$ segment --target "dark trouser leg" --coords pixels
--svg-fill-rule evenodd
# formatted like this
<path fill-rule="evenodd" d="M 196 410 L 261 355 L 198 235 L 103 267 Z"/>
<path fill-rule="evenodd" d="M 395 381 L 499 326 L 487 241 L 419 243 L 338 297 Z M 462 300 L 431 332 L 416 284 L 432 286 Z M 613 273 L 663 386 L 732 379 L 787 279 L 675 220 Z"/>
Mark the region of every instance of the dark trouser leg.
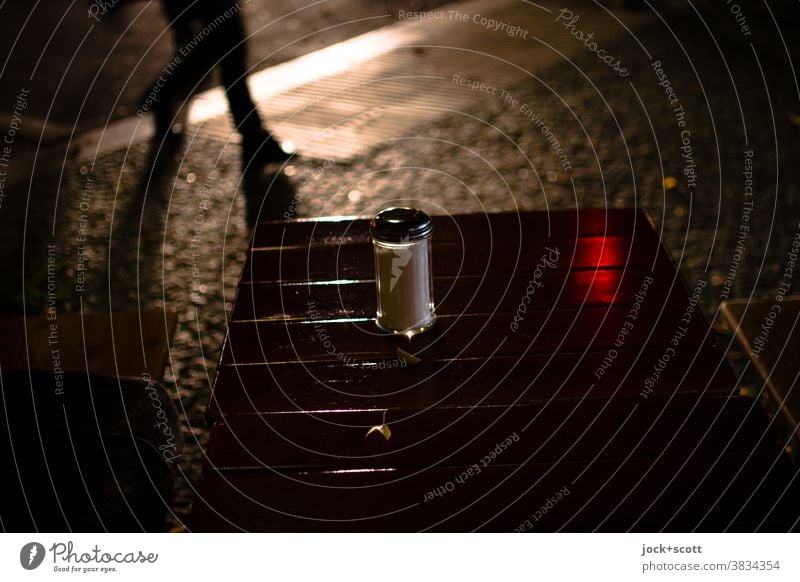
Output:
<path fill-rule="evenodd" d="M 153 84 L 146 100 L 155 96 L 155 102 L 149 104 L 154 111 L 156 122 L 157 137 L 169 135 L 179 110 L 189 98 L 193 89 L 210 70 L 214 62 L 213 55 L 208 54 L 208 49 L 201 45 L 187 55 L 181 54 L 181 48 L 188 46 L 193 36 L 192 23 L 198 16 L 191 8 L 184 10 L 193 0 L 186 1 L 166 0 L 164 4 L 164 12 L 172 32 L 175 45 L 175 51 L 171 62 L 167 64 Z"/>
<path fill-rule="evenodd" d="M 215 40 L 222 49 L 219 62 L 222 81 L 237 130 L 245 139 L 261 139 L 265 133 L 261 119 L 246 82 L 247 73 L 246 62 L 246 45 L 245 34 L 240 14 L 236 12 L 214 32 L 218 36 Z"/>
<path fill-rule="evenodd" d="M 288 157 L 266 130 L 247 86 L 246 45 L 245 31 L 240 13 L 236 12 L 214 32 L 217 37 L 215 41 L 222 51 L 219 62 L 223 84 L 237 131 L 242 135 L 242 159 L 244 171 L 258 171 L 263 166 L 271 162 L 285 161 Z"/>
<path fill-rule="evenodd" d="M 243 166 L 255 170 L 270 162 L 285 160 L 287 156 L 265 129 L 247 85 L 246 50 L 245 33 L 241 15 L 237 10 L 231 10 L 236 2 L 217 0 L 167 0 L 165 4 L 166 12 L 174 32 L 177 46 L 176 57 L 180 57 L 179 63 L 172 71 L 160 89 L 159 99 L 164 105 L 158 107 L 156 112 L 158 127 L 162 135 L 168 132 L 178 106 L 184 102 L 202 79 L 216 66 L 220 67 L 222 81 L 236 128 L 243 138 Z M 208 31 L 206 35 L 199 39 L 192 26 L 192 22 L 197 22 L 196 29 Z M 181 48 L 193 47 L 189 50 L 181 54 Z M 190 7 L 189 11 L 183 11 L 188 1 Z"/>

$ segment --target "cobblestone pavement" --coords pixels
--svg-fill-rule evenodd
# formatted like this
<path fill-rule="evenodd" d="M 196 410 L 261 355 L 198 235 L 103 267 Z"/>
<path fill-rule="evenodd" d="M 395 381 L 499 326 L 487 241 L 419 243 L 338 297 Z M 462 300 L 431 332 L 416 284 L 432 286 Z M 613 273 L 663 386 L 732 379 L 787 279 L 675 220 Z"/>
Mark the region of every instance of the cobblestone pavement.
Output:
<path fill-rule="evenodd" d="M 796 46 L 787 26 L 800 12 L 793 6 L 772 7 L 779 29 L 765 5 L 746 5 L 749 36 L 724 2 L 695 2 L 698 11 L 678 1 L 635 35 L 622 34 L 602 49 L 621 58 L 630 75 L 623 77 L 588 48 L 577 58 L 543 70 L 512 86 L 500 87 L 511 99 L 485 94 L 470 107 L 367 150 L 350 164 L 301 158 L 292 161 L 279 178 L 301 199 L 297 216 L 364 214 L 395 198 L 420 198 L 444 212 L 494 212 L 504 210 L 639 206 L 649 211 L 691 288 L 699 278 L 710 283 L 703 298 L 706 314 L 713 319 L 722 298 L 772 296 L 786 268 L 788 251 L 800 228 L 797 161 L 800 136 L 800 96 L 796 74 Z M 23 239 L 26 244 L 26 307 L 28 314 L 43 307 L 43 244 L 55 240 L 62 254 L 61 277 L 74 278 L 75 239 L 80 211 L 75 201 L 91 178 L 89 277 L 82 305 L 88 309 L 171 308 L 180 316 L 166 381 L 182 411 L 187 437 L 183 466 L 186 477 L 177 492 L 173 525 L 179 525 L 188 514 L 207 436 L 204 413 L 248 239 L 237 147 L 198 136 L 176 162 L 175 170 L 157 179 L 142 196 L 147 153 L 145 143 L 92 160 L 72 160 L 61 173 L 36 174 L 35 193 L 23 222 L 27 228 L 2 249 L 7 269 L 18 269 Z M 9 230 L 8 215 L 24 207 L 25 194 L 6 199 L 0 218 Z M 58 298 L 61 310 L 77 310 L 79 299 L 65 290 Z M 6 310 L 21 311 L 22 299 L 19 288 L 5 297 Z M 550 134 L 556 137 L 567 159 L 557 156 Z M 52 208 L 58 194 L 58 218 L 39 209 Z M 193 246 L 190 232 L 199 226 L 201 242 Z M 589 3 L 571 2 L 576 15 Z M 470 76 L 454 64 L 453 74 Z M 522 2 L 517 10 L 537 10 Z"/>

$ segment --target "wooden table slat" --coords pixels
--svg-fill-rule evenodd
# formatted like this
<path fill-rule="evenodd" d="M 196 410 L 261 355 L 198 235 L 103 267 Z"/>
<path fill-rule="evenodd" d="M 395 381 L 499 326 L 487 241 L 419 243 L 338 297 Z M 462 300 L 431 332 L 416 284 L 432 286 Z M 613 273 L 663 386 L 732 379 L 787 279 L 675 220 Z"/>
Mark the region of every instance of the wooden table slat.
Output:
<path fill-rule="evenodd" d="M 298 412 L 294 414 L 250 414 L 230 415 L 215 424 L 207 457 L 212 468 L 266 467 L 301 470 L 318 470 L 482 465 L 490 463 L 497 450 L 506 464 L 570 462 L 588 462 L 594 459 L 622 459 L 632 456 L 654 458 L 663 453 L 672 455 L 715 454 L 725 442 L 728 453 L 758 452 L 772 445 L 761 441 L 768 429 L 757 401 L 734 397 L 705 397 L 684 393 L 673 397 L 560 400 L 534 405 L 416 408 L 379 410 Z M 370 427 L 385 423 L 392 429 L 389 440 L 378 434 L 366 435 Z"/>
<path fill-rule="evenodd" d="M 648 266 L 669 260 L 652 232 L 643 231 L 635 236 L 624 235 L 522 240 L 513 246 L 501 245 L 490 246 L 486 241 L 468 240 L 463 243 L 432 243 L 432 258 L 434 277 L 466 276 L 480 276 L 490 274 L 533 273 L 542 256 L 550 256 L 548 249 L 558 250 L 556 269 L 591 269 L 627 266 Z M 351 280 L 374 280 L 374 261 L 372 245 L 347 245 L 349 246 L 311 247 L 303 246 L 285 249 L 254 251 L 248 254 L 242 273 L 242 282 L 295 282 Z"/>
<path fill-rule="evenodd" d="M 443 216 L 433 216 L 434 230 L 437 242 L 457 242 L 468 239 L 484 240 L 520 237 L 521 232 L 541 237 L 548 237 L 557 234 L 563 237 L 624 234 L 651 229 L 650 221 L 644 214 L 634 209 L 578 209 L 546 213 L 498 213 Z M 340 220 L 279 220 L 260 223 L 254 233 L 253 248 L 297 246 L 314 246 L 360 244 L 370 244 L 367 219 L 344 218 Z"/>
<path fill-rule="evenodd" d="M 425 407 L 436 404 L 466 406 L 484 405 L 503 406 L 516 402 L 523 403 L 543 402 L 554 398 L 569 399 L 582 398 L 590 388 L 595 397 L 637 396 L 645 389 L 643 379 L 649 377 L 664 354 L 664 348 L 620 349 L 612 366 L 602 367 L 607 351 L 598 351 L 581 354 L 562 352 L 555 354 L 450 360 L 431 360 L 413 366 L 382 368 L 371 366 L 349 367 L 339 362 L 310 362 L 276 365 L 221 366 L 209 409 L 209 417 L 215 421 L 225 414 L 325 409 L 347 410 L 372 406 L 380 409 L 415 405 Z M 665 367 L 654 390 L 655 395 L 679 392 L 729 393 L 736 379 L 715 345 L 706 344 L 699 348 L 679 350 L 669 366 Z"/>
<path fill-rule="evenodd" d="M 410 470 L 307 473 L 289 476 L 269 470 L 207 471 L 200 484 L 191 527 L 199 531 L 314 531 L 318 532 L 411 531 L 511 531 L 531 523 L 530 531 L 711 531 L 787 531 L 793 523 L 793 501 L 785 495 L 783 475 L 787 468 L 785 462 L 770 455 L 728 455 L 705 457 L 694 455 L 688 458 L 665 456 L 654 459 L 599 461 L 593 463 L 531 464 L 519 467 L 495 464 L 464 480 L 463 468 L 436 468 L 421 472 Z M 539 512 L 546 502 L 566 489 L 569 493 L 545 513 Z"/>
<path fill-rule="evenodd" d="M 615 306 L 569 310 L 539 311 L 527 312 L 517 331 L 512 331 L 513 314 L 487 314 L 439 317 L 433 329 L 409 344 L 404 338 L 380 333 L 372 320 L 352 322 L 345 320 L 325 322 L 237 322 L 231 323 L 221 364 L 296 361 L 318 361 L 382 360 L 397 359 L 399 347 L 419 358 L 455 358 L 533 353 L 575 352 L 623 346 L 614 344 L 622 334 L 626 346 L 667 346 L 681 327 L 686 327 L 687 333 L 681 340 L 683 346 L 697 346 L 707 333 L 706 323 L 698 313 L 684 326 L 681 322 L 685 312 L 684 305 L 675 304 L 663 306 L 642 306 L 632 328 L 624 328 L 631 309 Z"/>
<path fill-rule="evenodd" d="M 642 290 L 650 302 L 677 303 L 685 298 L 685 290 L 672 269 L 664 268 L 656 272 L 647 267 L 624 268 L 575 271 L 546 271 L 535 279 L 542 285 L 535 285 L 532 299 L 525 307 L 530 310 L 607 305 L 632 305 Z M 373 317 L 376 311 L 376 293 L 374 281 L 363 281 L 326 285 L 309 285 L 283 286 L 279 284 L 242 285 L 231 320 L 280 320 L 307 319 L 312 308 L 324 319 L 363 317 Z M 520 273 L 513 276 L 461 277 L 446 277 L 433 279 L 437 313 L 444 316 L 465 313 L 515 312 L 527 291 L 533 276 L 529 273 Z"/>

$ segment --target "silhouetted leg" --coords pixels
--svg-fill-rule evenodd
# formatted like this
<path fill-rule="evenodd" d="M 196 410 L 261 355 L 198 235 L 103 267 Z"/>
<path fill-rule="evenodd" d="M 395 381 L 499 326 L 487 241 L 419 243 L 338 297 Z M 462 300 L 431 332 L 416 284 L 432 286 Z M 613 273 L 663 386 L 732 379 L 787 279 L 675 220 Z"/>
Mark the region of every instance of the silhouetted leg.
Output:
<path fill-rule="evenodd" d="M 247 171 L 258 170 L 266 164 L 272 162 L 285 161 L 289 157 L 265 129 L 246 82 L 247 73 L 246 62 L 246 40 L 241 15 L 237 12 L 214 32 L 219 36 L 216 40 L 220 48 L 227 48 L 221 56 L 220 65 L 222 81 L 237 130 L 242 136 L 243 144 L 242 154 L 243 168 Z"/>
<path fill-rule="evenodd" d="M 172 131 L 174 124 L 179 123 L 175 116 L 188 99 L 193 89 L 210 70 L 214 63 L 213 55 L 208 54 L 208 49 L 203 50 L 202 42 L 195 51 L 182 55 L 181 50 L 188 46 L 194 35 L 192 28 L 192 21 L 198 18 L 192 0 L 165 0 L 163 4 L 166 17 L 174 37 L 175 49 L 172 61 L 166 65 L 142 100 L 154 112 L 156 124 L 156 139 L 172 139 L 178 132 Z"/>
<path fill-rule="evenodd" d="M 244 136 L 260 136 L 264 131 L 260 117 L 246 82 L 246 51 L 244 31 L 239 13 L 233 16 L 215 32 L 219 37 L 220 47 L 225 49 L 220 54 L 220 64 L 221 78 L 237 130 Z"/>
<path fill-rule="evenodd" d="M 219 64 L 223 84 L 237 131 L 242 135 L 242 168 L 248 172 L 259 172 L 268 163 L 284 161 L 290 157 L 279 146 L 264 127 L 246 82 L 246 40 L 241 14 L 232 0 L 164 0 L 164 9 L 175 37 L 176 49 L 174 58 L 154 84 L 156 99 L 154 109 L 156 120 L 158 141 L 177 142 L 177 135 L 173 128 L 177 114 L 203 79 Z"/>

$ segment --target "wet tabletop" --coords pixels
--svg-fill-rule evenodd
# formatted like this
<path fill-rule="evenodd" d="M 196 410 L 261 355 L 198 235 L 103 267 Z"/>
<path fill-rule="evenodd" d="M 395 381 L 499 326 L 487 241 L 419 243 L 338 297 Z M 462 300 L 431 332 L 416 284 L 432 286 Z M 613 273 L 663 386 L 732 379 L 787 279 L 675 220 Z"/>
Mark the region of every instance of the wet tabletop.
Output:
<path fill-rule="evenodd" d="M 702 289 L 687 287 L 662 245 L 647 214 L 633 209 L 584 209 L 564 211 L 435 216 L 432 254 L 437 321 L 433 329 L 412 339 L 384 334 L 376 327 L 374 266 L 366 219 L 264 221 L 257 227 L 242 275 L 208 411 L 212 431 L 192 524 L 196 530 L 341 531 L 632 529 L 716 528 L 723 520 L 740 529 L 771 517 L 774 507 L 734 511 L 738 499 L 756 486 L 741 475 L 743 465 L 766 477 L 760 486 L 767 492 L 780 485 L 782 464 L 768 465 L 774 450 L 763 438 L 767 421 L 752 401 L 734 396 L 736 382 L 697 305 Z M 560 490 L 558 509 L 532 522 L 529 517 Z M 700 514 L 695 509 L 713 497 L 724 505 L 719 513 Z M 662 492 L 658 503 L 642 488 L 646 483 Z"/>

